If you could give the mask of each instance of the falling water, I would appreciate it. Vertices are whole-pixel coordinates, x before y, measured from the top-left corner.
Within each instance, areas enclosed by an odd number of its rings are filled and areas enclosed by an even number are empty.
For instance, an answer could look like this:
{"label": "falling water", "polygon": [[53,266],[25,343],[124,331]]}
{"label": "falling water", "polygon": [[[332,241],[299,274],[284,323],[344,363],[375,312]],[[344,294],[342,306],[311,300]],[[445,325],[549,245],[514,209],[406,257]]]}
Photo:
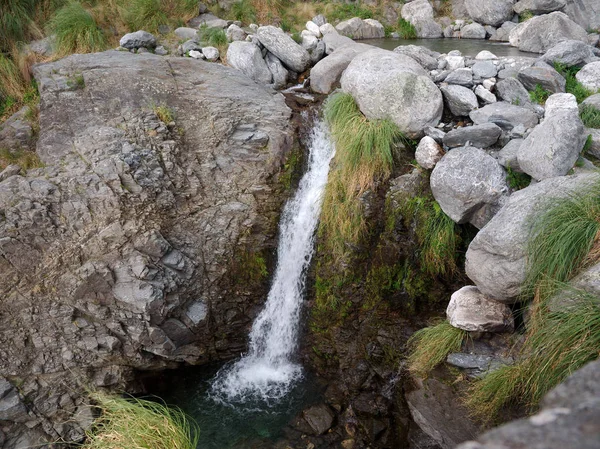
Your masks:
{"label": "falling water", "polygon": [[293,361],[292,357],[296,348],[302,298],[307,270],[313,253],[313,241],[322,203],[322,196],[327,180],[330,162],[334,153],[325,125],[319,120],[312,130],[309,141],[309,166],[293,198],[286,205],[281,216],[277,266],[270,291],[264,308],[255,321],[251,330],[249,351],[237,362],[218,373],[211,388],[211,394],[214,399],[228,403],[242,403],[259,400],[271,403],[284,397],[302,375],[302,367]]}

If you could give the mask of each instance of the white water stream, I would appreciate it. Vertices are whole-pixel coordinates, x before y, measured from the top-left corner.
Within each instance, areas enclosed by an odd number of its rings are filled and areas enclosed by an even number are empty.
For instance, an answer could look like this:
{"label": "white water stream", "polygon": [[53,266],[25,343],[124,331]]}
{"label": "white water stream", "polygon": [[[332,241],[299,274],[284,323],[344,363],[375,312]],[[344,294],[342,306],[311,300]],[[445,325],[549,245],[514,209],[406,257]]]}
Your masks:
{"label": "white water stream", "polygon": [[212,385],[211,396],[217,400],[228,403],[260,400],[269,402],[276,401],[286,395],[302,374],[302,367],[292,360],[297,344],[301,305],[306,275],[314,250],[314,236],[321,209],[323,192],[327,182],[330,162],[335,152],[324,124],[319,120],[313,127],[309,141],[309,160],[308,167],[293,198],[286,204],[281,217],[277,264],[271,288],[264,308],[256,319],[251,330],[249,352],[234,364],[218,373]]}

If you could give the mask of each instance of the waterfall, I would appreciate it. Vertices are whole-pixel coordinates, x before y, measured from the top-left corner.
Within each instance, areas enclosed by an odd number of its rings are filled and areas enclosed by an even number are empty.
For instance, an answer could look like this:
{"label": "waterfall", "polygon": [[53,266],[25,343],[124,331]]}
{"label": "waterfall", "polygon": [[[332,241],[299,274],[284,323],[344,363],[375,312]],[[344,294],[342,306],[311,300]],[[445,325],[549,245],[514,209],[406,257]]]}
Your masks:
{"label": "waterfall", "polygon": [[302,375],[302,367],[292,360],[297,344],[297,336],[306,275],[314,250],[314,236],[321,209],[323,192],[327,182],[330,162],[334,153],[325,124],[320,120],[315,123],[309,138],[309,158],[308,167],[293,198],[285,205],[280,222],[277,266],[265,306],[254,322],[250,335],[249,352],[238,361],[219,372],[213,382],[210,395],[216,400],[228,403],[242,403],[257,399],[268,403],[279,400],[288,393],[293,385]]}

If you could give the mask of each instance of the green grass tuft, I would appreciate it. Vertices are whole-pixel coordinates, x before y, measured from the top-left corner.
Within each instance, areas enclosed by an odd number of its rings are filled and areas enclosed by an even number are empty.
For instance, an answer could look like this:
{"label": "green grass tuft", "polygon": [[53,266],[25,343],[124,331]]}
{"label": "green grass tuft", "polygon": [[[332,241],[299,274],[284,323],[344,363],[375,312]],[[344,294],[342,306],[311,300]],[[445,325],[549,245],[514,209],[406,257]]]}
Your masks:
{"label": "green grass tuft", "polygon": [[520,190],[530,185],[532,178],[528,175],[524,173],[515,172],[511,167],[507,167],[507,176],[506,178],[509,185],[513,190]]}
{"label": "green grass tuft", "polygon": [[255,22],[257,17],[256,9],[250,0],[238,0],[232,4],[231,9],[231,13],[234,19],[242,22],[247,24]]}
{"label": "green grass tuft", "polygon": [[5,51],[9,51],[15,43],[24,41],[31,37],[39,37],[39,31],[34,23],[33,18],[37,1],[35,0],[2,0],[0,3],[0,52]]}
{"label": "green grass tuft", "polygon": [[535,88],[534,90],[529,92],[530,99],[534,102],[543,105],[551,94],[553,94],[551,92],[543,88],[540,84],[536,84]]}
{"label": "green grass tuft", "polygon": [[206,42],[209,46],[220,47],[227,46],[228,42],[225,31],[219,28],[209,28],[203,25],[198,32],[199,37],[202,42]]}
{"label": "green grass tuft", "polygon": [[399,18],[398,23],[398,31],[400,38],[405,39],[417,39],[417,33],[415,27],[408,21],[402,18]]}
{"label": "green grass tuft", "polygon": [[174,121],[175,117],[173,112],[171,108],[164,104],[154,105],[153,110],[156,115],[163,123],[168,124]]}
{"label": "green grass tuft", "polygon": [[557,282],[565,282],[569,280],[583,267],[600,259],[600,194],[600,183],[595,183],[586,190],[548,204],[546,212],[539,216],[533,224],[532,231],[533,236],[528,245],[527,278],[523,294],[527,299],[538,293],[543,299],[552,293],[552,286]]}
{"label": "green grass tuft", "polygon": [[12,151],[2,148],[0,151],[0,171],[4,170],[8,165],[13,164],[19,165],[23,170],[27,170],[35,168],[39,168],[44,166],[35,152],[24,150]]}
{"label": "green grass tuft", "polygon": [[561,75],[565,77],[566,83],[565,91],[572,94],[576,97],[577,103],[580,103],[588,97],[594,93],[590,90],[586,88],[576,79],[576,75],[580,68],[576,67],[569,67],[561,63],[555,62],[554,67]]}
{"label": "green grass tuft", "polygon": [[367,7],[363,5],[359,1],[355,3],[336,3],[335,7],[332,11],[327,14],[329,21],[333,23],[337,20],[343,21],[354,17],[358,17],[362,19],[366,19],[373,18],[373,11]]}
{"label": "green grass tuft", "polygon": [[87,440],[81,448],[86,449],[114,449],[118,448],[129,449],[196,449],[198,434],[197,425],[180,410],[175,408],[171,408],[159,403],[142,399],[113,397],[105,394],[95,393],[91,398],[97,403],[102,415],[96,420],[92,429],[86,432]]}
{"label": "green grass tuft", "polygon": [[56,46],[59,53],[64,55],[74,53],[86,53],[104,50],[107,46],[107,41],[103,31],[98,26],[92,14],[83,7],[80,3],[73,1],[57,11],[51,20],[48,26],[49,32],[56,34]]}
{"label": "green grass tuft", "polygon": [[525,11],[519,15],[519,23],[521,23],[529,20],[536,16],[529,10],[527,10]]}
{"label": "green grass tuft", "polygon": [[131,0],[127,2],[126,1],[124,17],[125,21],[130,29],[134,31],[143,30],[150,32],[156,32],[161,25],[167,24],[169,20],[161,4],[161,0]]}
{"label": "green grass tuft", "polygon": [[586,104],[581,106],[580,111],[580,117],[584,125],[589,128],[593,128],[600,129],[600,111],[591,105]]}
{"label": "green grass tuft", "polygon": [[410,349],[410,354],[407,360],[408,363],[407,368],[411,373],[420,377],[424,377],[440,363],[444,361],[449,354],[455,352],[459,352],[467,335],[466,331],[453,327],[447,321],[443,321],[433,326],[422,329],[414,333],[410,338],[408,342]]}

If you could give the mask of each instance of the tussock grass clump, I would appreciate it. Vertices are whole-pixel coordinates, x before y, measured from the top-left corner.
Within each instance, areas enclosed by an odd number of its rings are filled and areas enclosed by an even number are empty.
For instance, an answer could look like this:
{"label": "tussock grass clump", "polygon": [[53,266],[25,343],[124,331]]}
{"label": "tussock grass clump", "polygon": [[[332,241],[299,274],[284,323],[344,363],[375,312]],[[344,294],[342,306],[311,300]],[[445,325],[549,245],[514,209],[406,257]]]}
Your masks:
{"label": "tussock grass clump", "polygon": [[0,54],[0,101],[9,97],[21,101],[25,95],[26,89],[26,84],[21,72],[13,60]]}
{"label": "tussock grass clump", "polygon": [[396,148],[403,137],[397,126],[389,120],[378,120],[370,121],[361,113],[352,96],[345,93],[338,93],[331,96],[325,105],[324,114],[336,146],[335,167],[331,173],[325,193],[320,228],[320,234],[325,236],[330,250],[334,256],[341,260],[351,246],[358,244],[366,228],[360,198],[365,191],[375,186],[376,181],[388,178],[393,167]]}
{"label": "tussock grass clump", "polygon": [[472,385],[468,395],[467,404],[475,416],[485,421],[492,421],[504,407],[513,404],[522,405],[533,411],[546,393],[568,377],[572,373],[589,362],[598,358],[600,345],[600,297],[581,291],[560,283],[553,290],[558,291],[557,298],[567,298],[568,303],[553,307],[550,304],[557,299],[540,301],[535,307],[527,338],[521,350],[521,360],[512,366],[506,366],[489,374],[480,381]]}
{"label": "tussock grass clump", "polygon": [[554,67],[566,80],[565,92],[575,95],[577,103],[580,103],[588,97],[594,93],[590,90],[586,88],[576,79],[576,75],[580,68],[576,67],[569,67],[561,63],[555,62]]}
{"label": "tussock grass clump", "polygon": [[56,44],[58,52],[64,55],[74,53],[86,53],[104,50],[107,45],[107,41],[103,31],[98,26],[92,14],[83,7],[81,3],[73,1],[57,11],[48,26],[50,32],[56,34]]}
{"label": "tussock grass clump", "polygon": [[150,32],[156,32],[159,26],[167,23],[168,19],[167,15],[163,9],[161,4],[161,0],[132,0],[127,3],[124,15],[125,21],[130,29],[133,30],[143,29]]}
{"label": "tussock grass clump", "polygon": [[33,19],[35,12],[36,4],[36,0],[2,0],[0,3],[0,51],[8,51],[15,43],[20,42],[32,37],[39,37],[41,34]]}
{"label": "tussock grass clump", "polygon": [[408,21],[402,18],[399,18],[398,23],[398,33],[402,39],[417,39],[417,33],[415,27]]}
{"label": "tussock grass clump", "polygon": [[534,102],[543,105],[552,93],[546,89],[543,88],[540,84],[536,84],[535,88],[534,90],[529,92],[530,99]]}
{"label": "tussock grass clump", "polygon": [[328,19],[332,22],[339,20],[346,20],[354,17],[358,17],[362,19],[366,19],[373,18],[373,12],[370,8],[366,6],[361,4],[359,1],[355,3],[343,3],[335,4],[335,8],[328,12]]}
{"label": "tussock grass clump", "polygon": [[580,113],[580,117],[584,125],[589,128],[593,128],[600,129],[600,110],[590,105],[586,104],[581,106]]}
{"label": "tussock grass clump", "polygon": [[533,237],[528,244],[527,277],[524,293],[525,297],[531,297],[535,294],[539,294],[544,298],[553,292],[553,286],[558,282],[565,282],[571,279],[581,268],[600,260],[600,183],[596,182],[583,192],[578,192],[549,204],[547,211],[538,217],[532,228]]}
{"label": "tussock grass clump", "polygon": [[413,374],[421,377],[425,376],[447,357],[451,352],[459,352],[467,335],[466,331],[453,327],[446,321],[442,321],[437,324],[420,330],[414,333],[410,338],[408,342],[410,353],[407,360],[408,363],[407,368]]}
{"label": "tussock grass clump", "polygon": [[211,46],[217,47],[221,47],[226,46],[228,42],[225,31],[219,28],[209,28],[204,25],[200,28],[198,32],[199,38],[202,42],[205,42]]}
{"label": "tussock grass clump", "polygon": [[239,0],[234,2],[231,8],[231,13],[234,19],[240,21],[244,23],[251,23],[255,21],[257,16],[255,8],[250,0]]}
{"label": "tussock grass clump", "polygon": [[87,440],[82,449],[196,449],[198,430],[196,424],[192,421],[180,410],[147,400],[131,398],[120,398],[96,393],[92,397],[102,412],[91,431],[86,432]]}

